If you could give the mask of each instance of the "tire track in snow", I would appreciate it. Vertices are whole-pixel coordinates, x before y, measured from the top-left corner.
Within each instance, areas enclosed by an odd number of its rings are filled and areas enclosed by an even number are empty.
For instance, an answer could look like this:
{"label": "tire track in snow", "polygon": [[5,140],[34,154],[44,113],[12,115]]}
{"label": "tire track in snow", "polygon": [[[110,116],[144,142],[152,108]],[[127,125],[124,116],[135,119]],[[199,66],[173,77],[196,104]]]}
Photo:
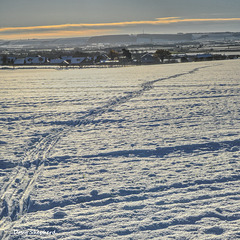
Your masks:
{"label": "tire track in snow", "polygon": [[1,201],[0,224],[0,229],[5,229],[2,233],[2,239],[7,239],[10,234],[10,229],[13,229],[15,221],[21,218],[28,210],[31,203],[30,196],[31,191],[33,188],[37,179],[43,170],[44,168],[44,162],[50,154],[51,151],[60,139],[65,135],[69,134],[73,129],[73,127],[79,127],[90,123],[97,117],[107,112],[112,111],[112,108],[118,106],[127,102],[134,98],[142,95],[146,92],[154,88],[154,84],[158,82],[177,78],[183,76],[192,74],[201,69],[207,68],[208,66],[196,68],[188,72],[177,74],[171,76],[150,81],[141,84],[140,89],[129,93],[122,97],[113,99],[109,101],[104,105],[91,110],[85,115],[76,120],[52,122],[51,125],[67,125],[64,129],[60,128],[49,131],[46,136],[41,138],[39,142],[34,145],[32,150],[28,151],[19,164],[16,171],[15,175],[6,183],[1,192]]}
{"label": "tire track in snow", "polygon": [[1,194],[1,200],[0,224],[0,228],[5,230],[2,234],[2,239],[7,239],[10,233],[10,229],[12,229],[15,221],[19,219],[28,211],[30,204],[30,193],[35,184],[35,182],[40,174],[44,167],[44,162],[47,158],[51,150],[55,145],[60,138],[62,134],[61,132],[57,132],[41,138],[41,140],[35,145],[34,149],[29,151],[19,164],[19,165],[15,174],[8,183],[4,186],[4,190]]}

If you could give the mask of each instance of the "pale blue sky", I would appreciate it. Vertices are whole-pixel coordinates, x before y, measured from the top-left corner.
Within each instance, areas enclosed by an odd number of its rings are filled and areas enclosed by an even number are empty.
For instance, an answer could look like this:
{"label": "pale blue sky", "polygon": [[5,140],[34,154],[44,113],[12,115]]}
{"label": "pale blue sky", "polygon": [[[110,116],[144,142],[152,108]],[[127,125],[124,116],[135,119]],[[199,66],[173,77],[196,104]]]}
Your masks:
{"label": "pale blue sky", "polygon": [[[43,37],[54,37],[54,34],[60,37],[61,32],[63,36],[98,35],[104,34],[141,33],[142,31],[150,33],[165,33],[211,31],[240,31],[240,19],[235,19],[240,17],[240,0],[0,0],[0,38],[8,38],[24,37],[28,38],[32,36],[38,37],[41,33]],[[47,26],[50,25],[63,25],[67,24],[66,26],[55,29],[46,29],[42,28],[34,29],[18,29],[15,27]],[[165,23],[159,22],[154,22],[159,18],[168,18],[171,17],[177,17],[185,21],[169,22]],[[94,24],[100,23],[127,23],[133,21],[137,24],[128,24],[101,26],[95,26]],[[216,19],[212,21],[191,21],[185,19]],[[83,23],[94,25],[89,26],[82,26]],[[80,26],[69,26],[69,24],[79,24]],[[9,27],[16,28],[10,30]]]}

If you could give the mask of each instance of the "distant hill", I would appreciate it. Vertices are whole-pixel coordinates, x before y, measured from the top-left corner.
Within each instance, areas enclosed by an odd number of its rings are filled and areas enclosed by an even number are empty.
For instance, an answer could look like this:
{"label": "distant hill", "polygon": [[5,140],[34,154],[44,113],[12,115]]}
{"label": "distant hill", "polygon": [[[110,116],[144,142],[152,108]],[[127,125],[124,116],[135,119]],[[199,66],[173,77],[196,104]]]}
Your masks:
{"label": "distant hill", "polygon": [[123,44],[130,43],[128,44],[143,43],[153,43],[173,41],[173,42],[184,41],[190,41],[193,39],[191,33],[187,34],[147,34],[127,35],[115,35],[97,36],[89,38],[87,42],[89,44],[96,44],[100,43],[105,44]]}
{"label": "distant hill", "polygon": [[97,44],[99,43],[112,44],[131,43],[136,43],[137,37],[138,36],[132,35],[106,35],[104,36],[95,36],[88,39],[87,43],[90,44]]}
{"label": "distant hill", "polygon": [[0,40],[0,49],[3,48],[10,48],[16,49],[20,48],[27,49],[43,49],[43,48],[47,49],[58,48],[77,47],[82,46],[87,44],[87,42],[88,38],[84,37],[81,37],[77,38],[69,38],[49,39],[38,39],[18,40],[10,40],[8,41]]}

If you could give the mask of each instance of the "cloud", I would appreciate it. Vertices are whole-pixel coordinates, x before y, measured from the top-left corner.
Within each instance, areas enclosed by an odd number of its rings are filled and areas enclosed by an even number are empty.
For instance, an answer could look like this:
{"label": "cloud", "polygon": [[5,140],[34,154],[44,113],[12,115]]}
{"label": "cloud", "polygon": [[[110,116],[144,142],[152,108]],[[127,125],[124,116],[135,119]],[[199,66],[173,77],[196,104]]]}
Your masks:
{"label": "cloud", "polygon": [[175,19],[177,18],[175,17],[170,17],[168,18],[159,18],[155,20],[145,21],[116,22],[108,23],[96,23],[68,24],[56,25],[40,26],[20,27],[18,27],[0,28],[0,33],[14,33],[21,32],[21,33],[26,32],[30,32],[37,31],[35,32],[51,31],[55,31],[71,29],[78,28],[86,28],[90,29],[94,28],[98,28],[119,27],[133,26],[142,25],[149,25],[164,24],[169,23]]}
{"label": "cloud", "polygon": [[63,31],[64,30],[56,31],[36,32],[28,33],[13,33],[3,36],[0,35],[0,39],[7,39],[5,40],[14,39],[28,39],[37,38],[41,39],[46,38],[56,38],[75,37],[84,36],[88,37],[91,36],[100,35],[113,34],[115,31],[115,29],[107,29],[103,30],[91,29],[86,29],[88,30]]}
{"label": "cloud", "polygon": [[[189,22],[193,22],[191,23],[196,22],[223,22],[236,21],[240,21],[240,18],[213,18],[197,19],[186,19],[177,18],[170,20],[169,18],[168,23],[172,23]],[[157,20],[161,21],[162,19],[160,18]]]}
{"label": "cloud", "polygon": [[35,36],[43,37],[59,36],[62,34],[63,36],[72,35],[72,34],[82,36],[88,36],[92,33],[93,34],[105,34],[105,32],[117,31],[117,29],[123,29],[128,27],[147,26],[152,26],[172,24],[185,23],[201,23],[205,22],[208,23],[215,22],[213,23],[220,22],[239,22],[240,18],[215,18],[193,19],[187,19],[176,17],[169,17],[165,18],[156,18],[155,20],[143,21],[128,21],[122,22],[100,23],[92,23],[70,24],[53,25],[43,26],[36,26],[20,27],[16,27],[0,28],[0,39],[4,34],[6,39],[8,35],[9,38],[14,38],[18,35],[23,37],[25,34],[29,39],[30,35]]}

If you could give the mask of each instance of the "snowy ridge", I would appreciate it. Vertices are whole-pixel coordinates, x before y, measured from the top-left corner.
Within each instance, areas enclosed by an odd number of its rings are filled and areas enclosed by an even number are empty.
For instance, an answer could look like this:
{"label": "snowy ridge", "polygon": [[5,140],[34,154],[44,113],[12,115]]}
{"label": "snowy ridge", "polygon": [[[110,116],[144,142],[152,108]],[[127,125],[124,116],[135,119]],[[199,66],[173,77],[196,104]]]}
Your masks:
{"label": "snowy ridge", "polygon": [[[36,102],[22,103],[23,115],[18,117],[11,114],[18,109],[7,109],[1,120],[10,128],[26,129],[26,134],[30,135],[22,145],[24,154],[19,156],[17,165],[13,160],[7,169],[2,168],[1,174],[10,173],[9,177],[2,178],[4,182],[1,187],[1,199],[0,226],[2,239],[20,239],[20,234],[13,234],[13,230],[34,230],[55,232],[54,236],[41,236],[41,239],[178,239],[235,239],[239,237],[238,226],[240,219],[239,204],[239,162],[240,142],[238,96],[240,88],[234,75],[229,83],[225,75],[212,80],[205,74],[214,69],[222,70],[223,65],[203,63],[200,67],[193,64],[183,65],[172,74],[174,66],[168,66],[166,71],[160,66],[162,78],[158,78],[154,75],[150,81],[145,82],[152,70],[158,70],[159,66],[152,69],[135,85],[126,81],[126,86],[116,91],[107,91],[110,86],[110,81],[106,80],[107,88],[88,96],[88,89],[82,94],[87,101],[72,110],[71,105],[79,102],[77,98],[56,100],[51,97],[44,102],[41,98]],[[33,104],[37,106],[45,102],[47,107],[56,104],[56,111],[34,111]],[[8,147],[9,138],[2,138],[0,145]],[[29,235],[27,239],[40,239],[38,235]],[[65,108],[65,112],[57,108],[61,103]],[[24,109],[25,105],[31,106],[28,113]],[[230,65],[225,64],[230,77]],[[33,130],[26,128],[32,122]],[[214,82],[209,86],[208,80]]]}

